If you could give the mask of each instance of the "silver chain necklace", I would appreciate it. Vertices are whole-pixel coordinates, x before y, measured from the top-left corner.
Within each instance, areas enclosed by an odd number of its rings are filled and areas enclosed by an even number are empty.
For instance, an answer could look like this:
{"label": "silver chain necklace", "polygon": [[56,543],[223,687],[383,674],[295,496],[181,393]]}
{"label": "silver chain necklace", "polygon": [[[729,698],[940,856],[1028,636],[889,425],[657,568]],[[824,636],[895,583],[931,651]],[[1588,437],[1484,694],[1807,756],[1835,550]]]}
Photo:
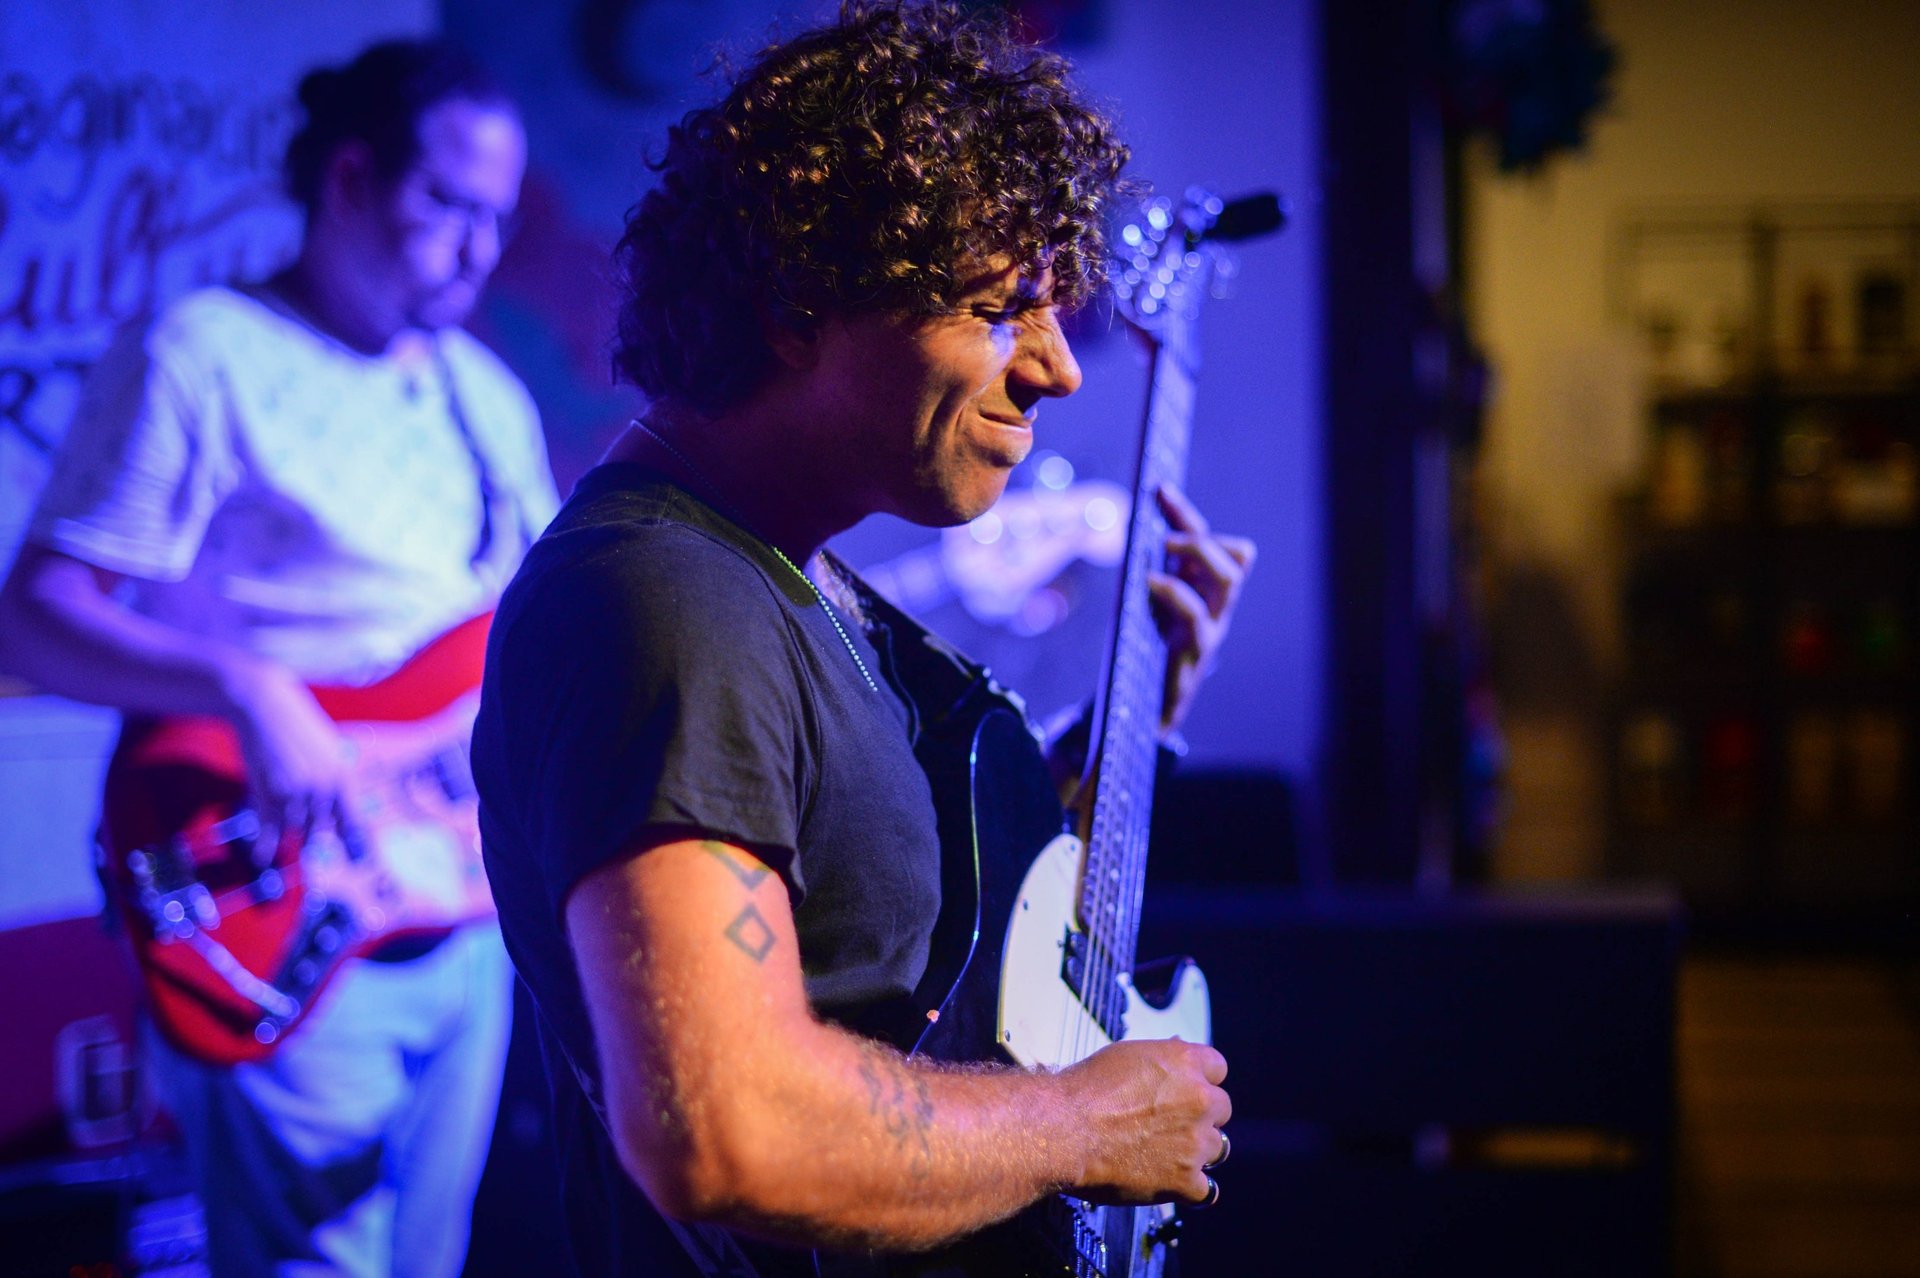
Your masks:
{"label": "silver chain necklace", "polygon": [[[761,538],[768,549],[808,587],[819,607],[834,628],[870,690],[877,694],[877,684],[842,623],[819,588],[807,574],[776,545]],[[691,478],[699,482],[714,505],[744,530],[751,531],[736,509],[724,501],[721,490],[705,472],[672,443],[652,428],[643,420],[636,418],[630,423],[677,460]]]}

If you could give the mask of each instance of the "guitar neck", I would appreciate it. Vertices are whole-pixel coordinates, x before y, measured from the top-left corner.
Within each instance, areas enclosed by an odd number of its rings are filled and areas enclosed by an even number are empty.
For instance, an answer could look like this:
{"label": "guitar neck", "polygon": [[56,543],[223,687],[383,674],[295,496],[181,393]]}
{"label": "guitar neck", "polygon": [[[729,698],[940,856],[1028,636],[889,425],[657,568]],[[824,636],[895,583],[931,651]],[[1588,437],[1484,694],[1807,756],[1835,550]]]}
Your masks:
{"label": "guitar neck", "polygon": [[1096,700],[1090,771],[1094,794],[1085,832],[1088,850],[1080,901],[1080,920],[1094,942],[1096,961],[1110,964],[1114,973],[1129,973],[1133,969],[1144,890],[1147,847],[1168,651],[1153,618],[1148,578],[1164,564],[1168,525],[1154,494],[1164,485],[1185,486],[1194,393],[1195,347],[1188,328],[1178,325],[1163,335],[1155,348],[1118,609],[1111,635],[1105,679]]}

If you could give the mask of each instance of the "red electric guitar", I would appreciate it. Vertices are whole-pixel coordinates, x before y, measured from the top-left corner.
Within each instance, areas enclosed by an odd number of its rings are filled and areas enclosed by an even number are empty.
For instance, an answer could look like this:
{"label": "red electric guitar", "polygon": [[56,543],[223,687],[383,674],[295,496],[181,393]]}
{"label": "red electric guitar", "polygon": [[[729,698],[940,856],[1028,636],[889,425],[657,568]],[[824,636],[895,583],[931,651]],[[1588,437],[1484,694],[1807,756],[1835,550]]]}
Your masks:
{"label": "red electric guitar", "polygon": [[176,1047],[211,1064],[231,1064],[263,1057],[310,1009],[342,962],[400,936],[433,934],[495,913],[480,854],[468,750],[491,613],[440,635],[391,676],[367,687],[313,687],[318,704],[338,725],[352,755],[346,794],[350,828],[317,830],[313,838],[265,828],[251,807],[238,738],[225,720],[195,717],[129,719],[107,770],[98,859],[111,907],[125,923],[157,1023]]}

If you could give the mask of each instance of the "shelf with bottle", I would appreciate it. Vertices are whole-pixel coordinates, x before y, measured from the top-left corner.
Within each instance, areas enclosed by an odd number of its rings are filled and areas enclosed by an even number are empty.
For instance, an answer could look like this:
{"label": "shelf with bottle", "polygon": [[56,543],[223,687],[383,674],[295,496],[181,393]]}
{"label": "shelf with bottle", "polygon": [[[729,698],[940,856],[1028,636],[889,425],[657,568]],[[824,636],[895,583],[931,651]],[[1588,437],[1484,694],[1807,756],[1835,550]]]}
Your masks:
{"label": "shelf with bottle", "polygon": [[1623,827],[1637,836],[1650,831],[1691,832],[1702,837],[1715,830],[1750,837],[1768,823],[1796,829],[1816,828],[1875,837],[1912,829],[1920,816],[1913,791],[1914,743],[1909,716],[1880,704],[1819,701],[1788,713],[1776,740],[1764,716],[1751,706],[1724,703],[1706,708],[1644,699],[1630,703],[1620,717],[1615,764],[1617,815]]}
{"label": "shelf with bottle", "polygon": [[1782,607],[1774,646],[1776,659],[1787,690],[1822,687],[1849,695],[1895,698],[1909,692],[1917,664],[1912,607],[1902,602],[1892,590],[1875,587],[1865,591],[1838,589],[1831,585],[1821,591],[1800,591],[1788,596]]}
{"label": "shelf with bottle", "polygon": [[1689,395],[1657,401],[1650,412],[1652,433],[1642,509],[1643,526],[1649,530],[1740,529],[1764,524],[1793,529],[1819,526],[1920,529],[1920,397],[1910,393],[1780,392],[1764,398]]}
{"label": "shelf with bottle", "polygon": [[1628,871],[1671,875],[1693,899],[1760,912],[1816,902],[1863,914],[1907,907],[1920,889],[1920,205],[1885,202],[1876,205],[1647,211],[1619,228],[1609,282],[1611,310],[1646,340],[1645,457],[1641,484],[1618,507],[1623,653],[1608,726],[1613,864]]}
{"label": "shelf with bottle", "polygon": [[1676,529],[1742,525],[1751,519],[1753,511],[1752,495],[1759,464],[1759,435],[1753,402],[1746,396],[1688,394],[1656,401],[1652,411],[1652,430],[1644,512],[1649,528]]}
{"label": "shelf with bottle", "polygon": [[1638,830],[1749,830],[1764,814],[1765,739],[1763,722],[1751,707],[1735,701],[1704,707],[1648,700],[1629,702],[1620,717],[1615,765],[1617,813],[1625,826]]}
{"label": "shelf with bottle", "polygon": [[1660,617],[1638,618],[1630,626],[1628,659],[1618,680],[1620,695],[1635,701],[1659,701],[1690,708],[1730,701],[1795,707],[1812,700],[1835,699],[1893,705],[1920,694],[1920,677],[1906,631],[1872,616],[1835,619],[1830,611],[1809,607],[1788,612],[1772,653],[1709,639]]}
{"label": "shelf with bottle", "polygon": [[1783,735],[1781,818],[1786,827],[1823,829],[1838,834],[1873,836],[1909,829],[1917,815],[1911,782],[1914,745],[1909,717],[1881,704],[1822,700],[1789,712]]}
{"label": "shelf with bottle", "polygon": [[[1810,239],[1790,261],[1775,256],[1773,288],[1784,291],[1768,325],[1771,339],[1761,356],[1764,366],[1797,386],[1857,388],[1879,385],[1897,391],[1917,370],[1913,326],[1913,256],[1920,240],[1897,249],[1883,241],[1875,248],[1864,241],[1838,251],[1818,252]],[[1911,236],[1920,234],[1920,222],[1894,232]]]}
{"label": "shelf with bottle", "polygon": [[1780,397],[1780,435],[1777,470],[1771,492],[1772,518],[1785,528],[1828,526],[1914,528],[1920,517],[1920,430],[1915,418],[1920,409],[1912,392],[1894,393],[1828,390],[1783,392]]}

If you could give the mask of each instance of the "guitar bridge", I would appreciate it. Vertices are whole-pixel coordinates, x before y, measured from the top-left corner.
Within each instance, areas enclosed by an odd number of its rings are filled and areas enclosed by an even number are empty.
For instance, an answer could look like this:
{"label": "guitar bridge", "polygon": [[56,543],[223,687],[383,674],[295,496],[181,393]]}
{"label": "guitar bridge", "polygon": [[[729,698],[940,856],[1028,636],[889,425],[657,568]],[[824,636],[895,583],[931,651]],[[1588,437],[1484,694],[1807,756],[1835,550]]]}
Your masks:
{"label": "guitar bridge", "polygon": [[1055,1194],[1031,1206],[1012,1219],[973,1236],[946,1252],[938,1253],[938,1262],[924,1270],[910,1267],[912,1273],[990,1275],[996,1278],[1111,1278],[1121,1272],[1111,1263],[1112,1246],[1122,1245],[1117,1235],[1131,1230],[1132,1210],[1097,1207],[1072,1197]]}
{"label": "guitar bridge", "polygon": [[126,863],[132,877],[138,903],[156,939],[164,944],[185,940],[201,930],[217,927],[221,915],[212,894],[197,878],[192,857],[181,840],[176,839],[154,850],[139,849],[129,854]]}
{"label": "guitar bridge", "polygon": [[[1125,1013],[1126,997],[1115,967],[1097,941],[1087,933],[1068,928],[1064,941],[1061,977],[1110,1039],[1116,1042],[1126,1036]],[[1103,982],[1097,974],[1102,972],[1109,974]]]}
{"label": "guitar bridge", "polygon": [[157,942],[170,943],[191,940],[196,934],[218,928],[223,911],[212,890],[201,880],[197,853],[223,852],[254,868],[253,877],[243,885],[253,904],[276,900],[286,892],[283,874],[272,865],[272,848],[262,840],[262,826],[253,812],[244,810],[211,825],[193,844],[186,835],[177,835],[157,845],[131,850],[125,859],[135,898]]}

